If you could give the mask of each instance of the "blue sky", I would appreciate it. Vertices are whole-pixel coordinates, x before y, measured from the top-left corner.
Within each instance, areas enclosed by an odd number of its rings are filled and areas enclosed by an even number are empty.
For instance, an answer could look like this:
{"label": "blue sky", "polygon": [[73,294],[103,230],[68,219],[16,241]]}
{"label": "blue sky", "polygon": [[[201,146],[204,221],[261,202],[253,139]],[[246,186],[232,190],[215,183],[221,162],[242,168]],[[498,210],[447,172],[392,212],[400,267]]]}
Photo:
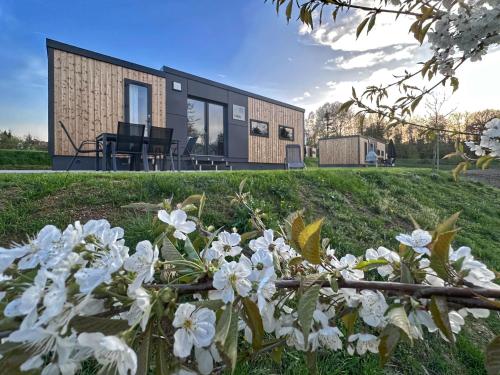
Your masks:
{"label": "blue sky", "polygon": [[[311,31],[296,22],[286,23],[283,15],[277,17],[272,5],[261,0],[161,0],[157,1],[121,0],[80,1],[0,0],[0,116],[0,129],[10,129],[19,134],[31,133],[42,138],[47,138],[47,61],[44,38],[50,38],[155,68],[165,65],[291,103],[312,110],[325,101],[347,100],[352,85],[362,88],[369,83],[380,83],[390,78],[395,72],[427,57],[426,48],[417,48],[407,33],[407,24],[394,28],[392,20],[381,21],[377,33],[354,43],[353,34],[360,14],[354,13],[342,15],[337,26],[327,22],[321,27]],[[483,91],[486,84],[476,77],[465,82],[466,92],[455,98],[462,108],[472,110],[490,106],[498,95]],[[483,63],[483,72],[493,71],[500,55],[496,52]]]}

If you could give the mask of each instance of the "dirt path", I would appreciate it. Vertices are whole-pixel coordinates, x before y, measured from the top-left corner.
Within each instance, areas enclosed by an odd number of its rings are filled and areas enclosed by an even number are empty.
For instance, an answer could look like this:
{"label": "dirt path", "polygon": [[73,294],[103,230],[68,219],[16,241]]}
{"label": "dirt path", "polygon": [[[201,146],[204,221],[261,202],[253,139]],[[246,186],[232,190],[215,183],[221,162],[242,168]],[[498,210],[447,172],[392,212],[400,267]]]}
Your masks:
{"label": "dirt path", "polygon": [[485,183],[490,184],[500,189],[500,169],[491,169],[481,170],[473,169],[475,170],[470,170],[466,172],[466,177]]}

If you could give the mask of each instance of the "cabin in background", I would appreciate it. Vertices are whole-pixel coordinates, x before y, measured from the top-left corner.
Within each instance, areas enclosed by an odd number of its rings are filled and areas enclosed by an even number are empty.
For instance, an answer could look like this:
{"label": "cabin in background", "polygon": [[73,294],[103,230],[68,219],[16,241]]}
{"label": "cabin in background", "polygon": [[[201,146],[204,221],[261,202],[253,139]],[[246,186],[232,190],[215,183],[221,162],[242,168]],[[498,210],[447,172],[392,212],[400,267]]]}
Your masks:
{"label": "cabin in background", "polygon": [[[79,144],[84,140],[94,140],[102,133],[116,133],[118,121],[147,125],[146,129],[151,126],[173,128],[173,139],[179,141],[181,155],[189,137],[198,137],[194,152],[198,154],[219,156],[228,161],[234,169],[261,169],[284,168],[286,144],[304,145],[304,109],[167,67],[154,69],[56,41],[47,39],[46,44],[48,56],[48,102],[49,150],[53,163],[53,169],[65,169],[74,153],[69,140],[59,125],[59,120],[64,123],[75,143]],[[74,169],[94,169],[96,159],[91,155],[77,158]]]}
{"label": "cabin in background", "polygon": [[366,156],[370,150],[374,150],[379,160],[386,160],[386,145],[385,141],[366,136],[358,135],[348,136],[325,138],[320,139],[318,143],[319,163],[319,167],[338,166],[366,166]]}

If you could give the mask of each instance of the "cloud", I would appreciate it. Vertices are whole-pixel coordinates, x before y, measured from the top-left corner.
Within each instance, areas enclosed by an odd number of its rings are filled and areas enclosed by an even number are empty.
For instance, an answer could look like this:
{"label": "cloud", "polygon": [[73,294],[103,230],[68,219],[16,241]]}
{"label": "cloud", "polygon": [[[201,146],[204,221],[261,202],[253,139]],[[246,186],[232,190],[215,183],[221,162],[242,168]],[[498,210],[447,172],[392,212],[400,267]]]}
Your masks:
{"label": "cloud", "polygon": [[374,50],[367,52],[356,53],[351,55],[351,57],[342,56],[332,59],[326,60],[324,68],[328,70],[335,70],[342,69],[344,70],[359,69],[371,67],[378,65],[387,65],[387,63],[395,61],[408,61],[414,59],[417,47],[412,45],[405,45],[407,46],[398,45],[379,50]]}

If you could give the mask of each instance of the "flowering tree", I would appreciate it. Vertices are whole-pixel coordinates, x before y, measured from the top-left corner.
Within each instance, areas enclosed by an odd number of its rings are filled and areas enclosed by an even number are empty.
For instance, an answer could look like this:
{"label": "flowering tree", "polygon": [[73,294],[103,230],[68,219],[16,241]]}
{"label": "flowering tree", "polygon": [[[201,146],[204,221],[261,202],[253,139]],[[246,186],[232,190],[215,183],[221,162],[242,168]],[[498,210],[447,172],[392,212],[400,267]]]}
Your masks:
{"label": "flowering tree", "polygon": [[[458,69],[468,60],[475,61],[480,60],[489,50],[500,42],[500,3],[495,0],[377,0],[360,1],[328,0],[308,0],[300,3],[296,0],[272,0],[278,12],[284,6],[287,20],[292,18],[295,8],[299,10],[298,18],[305,24],[312,28],[321,23],[326,14],[330,14],[335,23],[339,14],[355,11],[364,15],[356,30],[356,36],[360,37],[363,31],[370,32],[376,25],[377,18],[383,15],[394,15],[396,23],[403,19],[413,20],[409,32],[421,45],[426,41],[433,54],[427,61],[419,63],[420,67],[413,72],[406,71],[393,82],[387,85],[370,86],[359,96],[353,88],[351,99],[344,103],[343,110],[355,105],[363,113],[371,113],[390,120],[389,126],[409,124],[429,131],[442,130],[425,125],[412,123],[409,119],[423,98],[439,86],[451,86],[455,92],[459,86],[459,81],[456,75]],[[429,81],[429,85],[420,88],[415,79],[420,77]],[[394,93],[403,95],[391,103],[388,97]]]}
{"label": "flowering tree", "polygon": [[[453,215],[430,232],[417,228],[410,234],[396,236],[400,244],[396,251],[383,247],[367,250],[363,256],[338,255],[320,235],[323,219],[306,224],[300,212],[290,215],[278,229],[266,229],[262,213],[254,206],[243,181],[232,203],[247,209],[253,230],[242,234],[206,226],[200,219],[205,201],[205,195],[192,196],[174,207],[169,199],[162,203],[154,222],[161,233],[154,242],[140,241],[131,255],[121,228],[112,228],[106,220],[91,220],[83,225],[77,222],[62,231],[51,225],[46,226],[27,244],[0,250],[0,303],[2,340],[0,366],[5,374],[34,370],[45,374],[75,374],[86,360],[93,358],[106,373],[145,374],[152,368],[159,374],[208,374],[223,367],[233,371],[239,358],[250,358],[270,349],[278,359],[284,346],[304,352],[310,363],[310,371],[315,372],[314,357],[318,350],[346,350],[352,355],[379,353],[382,364],[387,361],[400,341],[422,340],[427,333],[440,335],[446,341],[453,342],[469,314],[479,318],[487,317],[490,310],[499,310],[500,287],[494,283],[495,273],[473,257],[469,247],[452,248],[451,243],[458,230],[454,227],[459,215]],[[500,369],[500,340],[498,336],[488,347],[488,371],[495,375]]]}

